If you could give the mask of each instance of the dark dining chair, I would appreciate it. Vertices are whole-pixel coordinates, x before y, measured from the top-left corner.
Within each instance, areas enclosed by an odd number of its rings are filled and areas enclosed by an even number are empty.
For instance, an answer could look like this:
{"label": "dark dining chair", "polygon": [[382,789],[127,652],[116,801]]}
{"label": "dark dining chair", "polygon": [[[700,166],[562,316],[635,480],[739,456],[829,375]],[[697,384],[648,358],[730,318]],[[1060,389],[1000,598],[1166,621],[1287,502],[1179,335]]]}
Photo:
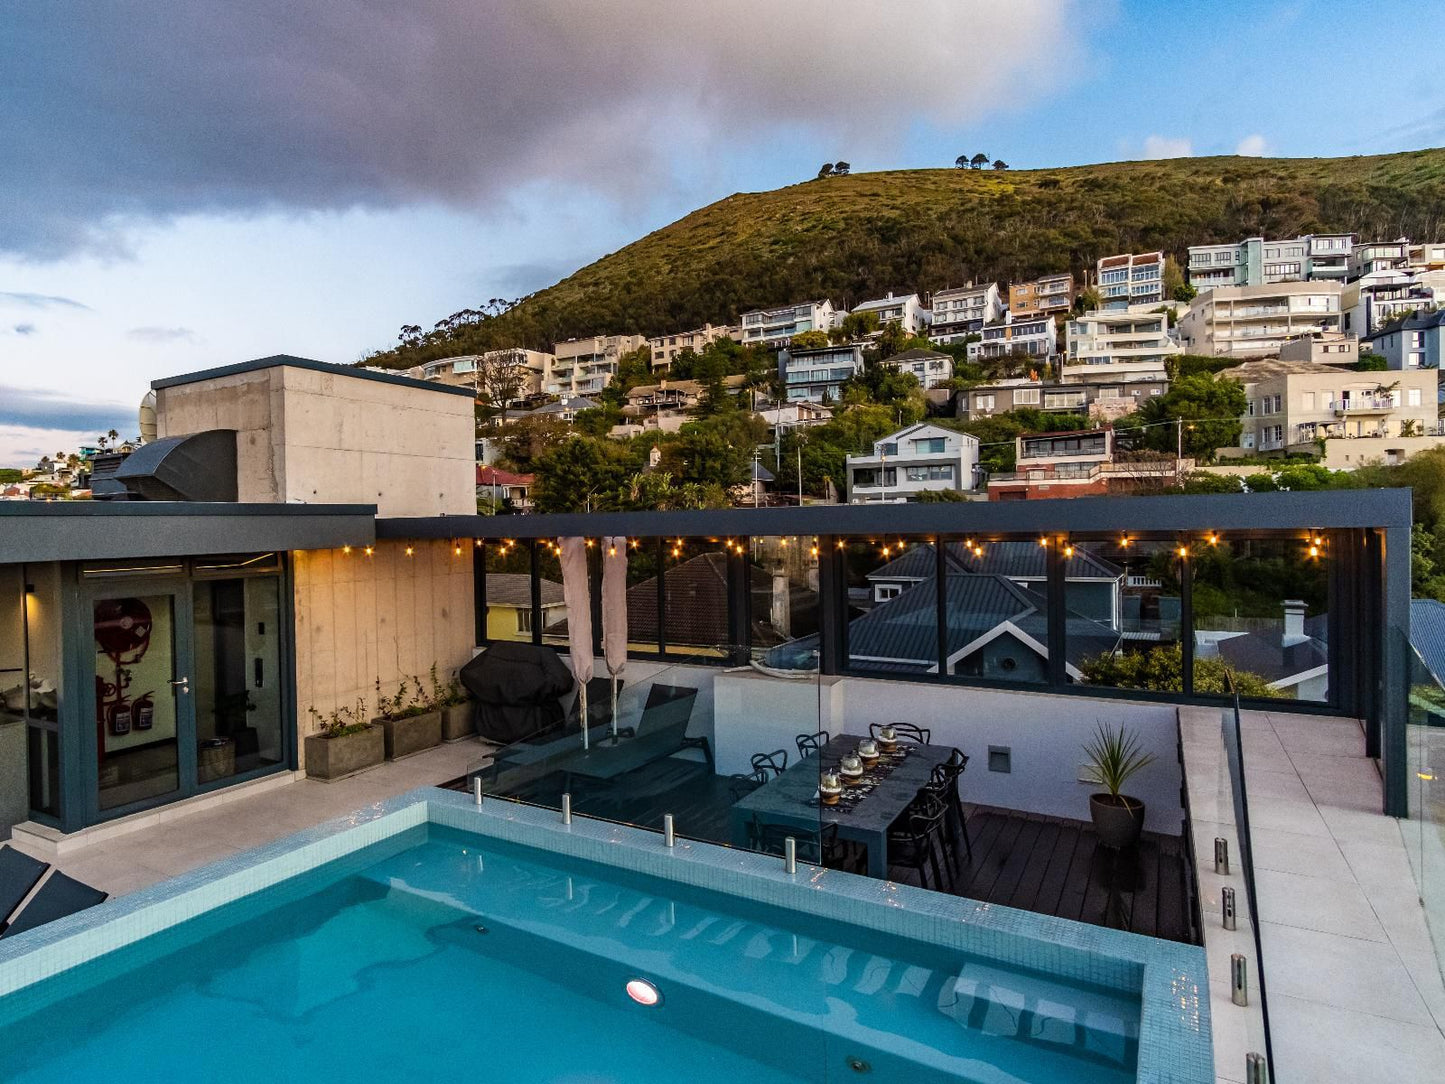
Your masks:
{"label": "dark dining chair", "polygon": [[830,734],[826,731],[819,731],[812,734],[798,734],[795,740],[800,758],[805,758],[821,751],[830,739]]}
{"label": "dark dining chair", "polygon": [[751,766],[755,770],[768,770],[775,776],[779,776],[786,770],[788,763],[788,755],[786,750],[780,749],[769,753],[754,753],[750,759]]}
{"label": "dark dining chair", "polygon": [[944,825],[945,859],[953,870],[957,871],[957,846],[960,836],[964,844],[968,861],[972,861],[971,840],[968,833],[966,813],[961,800],[960,780],[970,758],[955,747],[946,762],[934,766],[930,775],[930,781],[919,794],[934,797],[943,803],[947,814]]}
{"label": "dark dining chair", "polygon": [[729,777],[728,789],[731,804],[735,804],[754,791],[766,784],[769,780],[770,776],[766,769],[756,769],[749,773],[737,773]]}
{"label": "dark dining chair", "polygon": [[[942,890],[946,873],[949,892],[954,886],[953,872],[946,861],[940,866],[939,851],[944,845],[943,833],[948,811],[943,801],[925,792],[901,821],[903,825],[890,828],[888,835],[888,853],[890,866],[904,866],[916,869],[921,887]],[[930,886],[928,873],[931,869],[933,882]]]}
{"label": "dark dining chair", "polygon": [[877,741],[879,732],[884,725],[891,725],[899,739],[910,741],[919,744],[931,744],[931,729],[920,727],[914,724],[904,723],[880,724],[869,724],[869,735]]}

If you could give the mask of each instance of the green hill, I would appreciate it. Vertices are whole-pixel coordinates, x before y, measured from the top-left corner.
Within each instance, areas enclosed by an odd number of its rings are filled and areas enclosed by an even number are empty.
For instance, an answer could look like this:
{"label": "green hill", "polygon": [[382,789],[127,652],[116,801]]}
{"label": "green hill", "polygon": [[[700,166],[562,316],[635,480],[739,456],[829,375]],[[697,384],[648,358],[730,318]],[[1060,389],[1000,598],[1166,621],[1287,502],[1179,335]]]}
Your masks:
{"label": "green hill", "polygon": [[1349,230],[1369,239],[1445,237],[1445,148],[1386,155],[1331,159],[1191,158],[1029,171],[918,170],[868,173],[809,181],[773,191],[731,195],[612,253],[495,317],[455,316],[404,347],[383,351],[369,361],[399,367],[443,356],[513,344],[544,349],[556,339],[607,332],[656,334],[734,320],[740,311],[825,296],[845,306],[892,291],[928,291],[973,280],[1019,280],[1050,272],[1091,268],[1098,257],[1118,252],[1163,249],[1181,257],[1189,244]]}

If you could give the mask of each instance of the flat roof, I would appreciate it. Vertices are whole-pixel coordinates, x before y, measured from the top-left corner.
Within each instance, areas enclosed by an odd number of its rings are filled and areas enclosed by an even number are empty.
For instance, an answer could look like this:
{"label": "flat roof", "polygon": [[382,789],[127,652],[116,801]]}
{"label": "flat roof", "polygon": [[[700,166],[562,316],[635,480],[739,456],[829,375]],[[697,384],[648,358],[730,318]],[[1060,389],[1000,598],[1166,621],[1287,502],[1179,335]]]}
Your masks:
{"label": "flat roof", "polygon": [[1337,491],[1277,492],[1253,494],[1107,496],[1016,501],[844,505],[654,512],[536,514],[505,516],[454,516],[377,519],[376,527],[379,538],[550,538],[574,536],[709,537],[780,535],[828,535],[844,537],[951,534],[989,536],[1067,533],[1103,535],[1211,531],[1261,534],[1349,528],[1409,528],[1412,522],[1410,488],[1350,490],[1346,499]]}
{"label": "flat roof", "polygon": [[330,374],[374,381],[442,393],[475,397],[475,390],[352,366],[339,365],[290,355],[279,354],[229,365],[153,380],[150,387],[156,390],[284,366]]}
{"label": "flat roof", "polygon": [[319,549],[374,542],[376,505],[270,504],[126,501],[0,502],[0,563],[171,557],[242,552]]}

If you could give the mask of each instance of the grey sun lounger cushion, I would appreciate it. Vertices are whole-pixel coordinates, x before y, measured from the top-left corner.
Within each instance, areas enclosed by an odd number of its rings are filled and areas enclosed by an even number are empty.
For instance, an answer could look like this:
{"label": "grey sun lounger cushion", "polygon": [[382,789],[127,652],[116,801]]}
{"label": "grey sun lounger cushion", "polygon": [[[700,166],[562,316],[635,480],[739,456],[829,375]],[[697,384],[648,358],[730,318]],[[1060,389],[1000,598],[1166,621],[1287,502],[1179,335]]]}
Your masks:
{"label": "grey sun lounger cushion", "polygon": [[101,903],[108,897],[106,893],[55,871],[15,919],[0,936],[4,937],[38,927]]}
{"label": "grey sun lounger cushion", "polygon": [[47,863],[40,861],[9,846],[0,847],[0,929],[4,928],[6,920],[41,879],[49,867]]}

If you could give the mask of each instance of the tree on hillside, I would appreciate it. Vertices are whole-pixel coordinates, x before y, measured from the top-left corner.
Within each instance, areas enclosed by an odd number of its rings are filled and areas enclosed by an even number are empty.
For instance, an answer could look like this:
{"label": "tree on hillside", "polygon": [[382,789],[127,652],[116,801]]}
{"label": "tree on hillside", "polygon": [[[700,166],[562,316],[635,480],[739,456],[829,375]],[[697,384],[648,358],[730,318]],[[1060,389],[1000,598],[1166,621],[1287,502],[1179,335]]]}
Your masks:
{"label": "tree on hillside", "polygon": [[1098,290],[1094,286],[1086,287],[1077,294],[1074,300],[1073,310],[1077,316],[1087,312],[1097,310],[1102,306],[1102,298]]}
{"label": "tree on hillside", "polygon": [[492,351],[477,358],[474,373],[475,390],[479,398],[484,398],[489,407],[498,412],[500,423],[505,423],[507,405],[520,397],[527,384],[529,374],[524,360],[525,356],[520,350]]}
{"label": "tree on hillside", "polygon": [[1162,276],[1162,292],[1165,297],[1175,300],[1188,300],[1193,299],[1176,297],[1176,292],[1187,285],[1181,268],[1173,256],[1169,255],[1165,258]]}
{"label": "tree on hillside", "polygon": [[992,164],[992,170],[1001,171],[1009,169],[1009,165],[1001,159],[995,159]]}
{"label": "tree on hillside", "polygon": [[969,157],[966,153],[958,156],[955,161],[955,167],[959,169],[965,169],[969,168]]}
{"label": "tree on hillside", "polygon": [[1353,367],[1356,371],[1368,372],[1373,371],[1387,371],[1388,363],[1385,357],[1376,353],[1366,351],[1360,353],[1357,361]]}
{"label": "tree on hillside", "polygon": [[864,338],[879,328],[879,321],[876,312],[867,311],[851,313],[844,317],[840,325],[829,332],[831,340],[841,343]]}
{"label": "tree on hillside", "polygon": [[825,347],[829,344],[828,334],[822,330],[812,329],[805,331],[799,332],[790,337],[790,348],[799,350],[818,349]]}
{"label": "tree on hillside", "polygon": [[[1238,446],[1247,400],[1242,384],[1232,379],[1200,373],[1180,377],[1172,381],[1168,393],[1148,399],[1133,418],[1133,426],[1144,426],[1139,431],[1143,447],[1169,452],[1181,446],[1184,454],[1202,460],[1212,460],[1217,447]],[[1130,428],[1130,419],[1116,423],[1115,428],[1120,431]]]}
{"label": "tree on hillside", "polygon": [[989,160],[989,155],[982,153],[976,153],[970,160],[970,166],[974,169],[981,169]]}
{"label": "tree on hillside", "polygon": [[851,169],[851,165],[846,161],[839,161],[834,165],[833,170],[834,175],[839,176],[844,176],[848,175]]}
{"label": "tree on hillside", "polygon": [[896,320],[890,320],[882,329],[876,343],[880,360],[891,357],[901,352],[908,347],[910,336],[904,331],[900,322]]}
{"label": "tree on hillside", "polygon": [[831,175],[834,171],[834,163],[824,163],[820,168],[817,174],[817,178],[820,179]]}

